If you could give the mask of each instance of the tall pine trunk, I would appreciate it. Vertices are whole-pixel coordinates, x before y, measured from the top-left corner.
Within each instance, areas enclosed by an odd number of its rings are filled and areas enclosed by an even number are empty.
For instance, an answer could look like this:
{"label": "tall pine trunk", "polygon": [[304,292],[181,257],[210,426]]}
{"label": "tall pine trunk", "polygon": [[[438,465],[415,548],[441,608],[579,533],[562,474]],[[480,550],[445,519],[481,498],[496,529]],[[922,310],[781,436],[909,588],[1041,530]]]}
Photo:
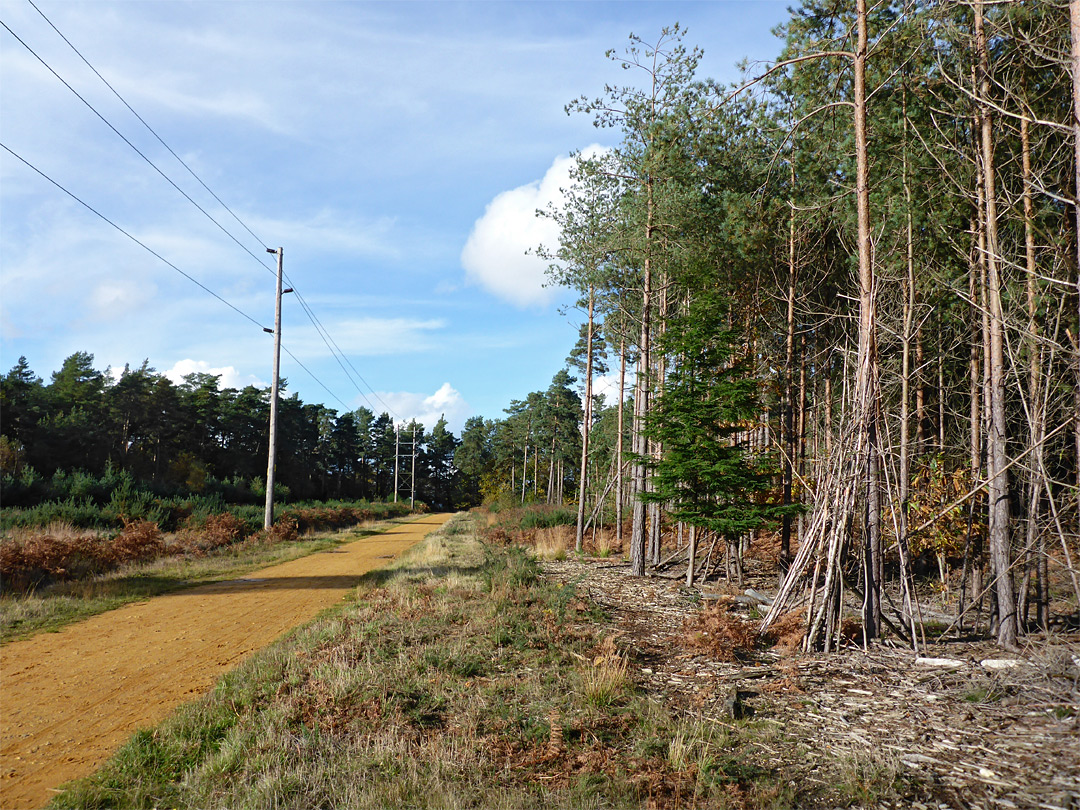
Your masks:
{"label": "tall pine trunk", "polygon": [[585,407],[583,417],[582,446],[575,546],[577,552],[581,552],[583,548],[587,469],[587,464],[592,417],[592,378],[593,344],[594,288],[590,284],[588,295],[588,317],[586,347],[586,355]]}
{"label": "tall pine trunk", "polygon": [[[1074,180],[1075,201],[1074,205],[1077,270],[1076,285],[1078,296],[1078,307],[1080,307],[1080,0],[1069,0],[1071,38],[1071,66],[1073,97]],[[1075,366],[1077,377],[1074,389],[1074,437],[1077,471],[1077,488],[1078,512],[1080,512],[1080,343],[1078,343]]]}
{"label": "tall pine trunk", "polygon": [[856,158],[856,194],[857,202],[859,305],[857,370],[855,400],[858,415],[857,428],[866,437],[865,482],[867,506],[864,545],[865,556],[863,621],[865,637],[869,639],[877,636],[880,622],[881,518],[879,491],[879,470],[877,363],[875,333],[874,272],[872,262],[869,205],[869,177],[867,143],[867,102],[865,76],[868,42],[866,0],[856,0],[857,42],[854,57],[854,127]]}
{"label": "tall pine trunk", "polygon": [[619,397],[617,409],[616,467],[616,486],[615,490],[616,504],[616,541],[621,549],[623,538],[624,504],[624,464],[623,457],[625,428],[624,423],[625,387],[626,361],[626,342],[625,335],[620,335],[620,350]]}
{"label": "tall pine trunk", "polygon": [[652,274],[651,247],[653,232],[653,181],[650,175],[646,181],[646,230],[642,296],[641,326],[633,420],[633,449],[635,456],[633,467],[633,485],[634,495],[631,540],[631,570],[634,575],[644,576],[645,572],[648,537],[646,533],[646,506],[640,497],[646,488],[646,469],[644,458],[649,449],[645,433],[645,421],[649,403],[649,389],[648,376],[651,370],[651,342],[650,320],[652,301]]}
{"label": "tall pine trunk", "polygon": [[1018,633],[1016,602],[1011,569],[1009,482],[1007,467],[1007,432],[1005,411],[1004,319],[1001,296],[1002,285],[1000,264],[993,143],[993,118],[988,100],[990,89],[990,66],[983,20],[983,0],[976,0],[975,7],[976,46],[980,76],[979,95],[982,106],[981,125],[981,142],[986,210],[986,241],[987,297],[990,334],[990,428],[988,438],[989,484],[989,519],[988,538],[998,606],[998,645],[1008,648],[1015,647]]}
{"label": "tall pine trunk", "polygon": [[1031,452],[1032,456],[1029,467],[1025,543],[1025,553],[1035,574],[1036,612],[1038,625],[1044,629],[1048,626],[1047,576],[1045,539],[1039,527],[1044,461],[1043,439],[1045,434],[1046,407],[1041,394],[1042,361],[1039,339],[1036,272],[1037,268],[1034,231],[1033,175],[1031,165],[1029,122],[1026,117],[1021,120],[1023,196],[1028,324],[1026,339],[1029,365],[1028,390]]}

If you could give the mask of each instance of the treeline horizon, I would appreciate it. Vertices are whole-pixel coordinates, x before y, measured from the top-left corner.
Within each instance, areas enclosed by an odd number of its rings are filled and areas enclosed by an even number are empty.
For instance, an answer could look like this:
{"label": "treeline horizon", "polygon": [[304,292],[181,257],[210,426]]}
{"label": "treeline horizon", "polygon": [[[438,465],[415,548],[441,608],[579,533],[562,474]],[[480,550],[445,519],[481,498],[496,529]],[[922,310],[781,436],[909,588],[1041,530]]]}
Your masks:
{"label": "treeline horizon", "polygon": [[[4,507],[32,506],[45,501],[76,497],[106,503],[114,489],[132,485],[162,495],[213,495],[228,503],[261,503],[265,495],[270,386],[220,387],[220,375],[195,372],[178,384],[156,371],[147,358],[137,368],[128,364],[119,375],[94,368],[94,355],[80,351],[69,356],[46,384],[23,356],[0,380],[0,498]],[[575,377],[564,367],[547,388],[510,403],[504,418],[469,417],[457,438],[441,417],[431,431],[414,419],[396,426],[392,416],[363,407],[341,413],[324,405],[303,403],[298,394],[285,395],[285,379],[279,404],[275,497],[282,501],[393,500],[397,455],[399,499],[409,500],[413,470],[412,443],[416,440],[416,500],[435,509],[459,509],[498,499],[559,504],[576,500],[583,408]]]}
{"label": "treeline horizon", "polygon": [[[255,503],[264,498],[268,447],[270,386],[220,387],[220,375],[193,372],[177,384],[144,361],[137,367],[127,365],[118,376],[94,368],[94,355],[80,351],[68,356],[46,385],[23,357],[0,380],[0,466],[3,506],[30,506],[52,497],[67,497],[73,491],[108,499],[108,493],[95,490],[115,485],[120,473],[142,488],[161,494],[215,495],[230,503]],[[284,395],[279,400],[275,497],[286,501],[393,500],[396,451],[399,456],[398,497],[408,502],[412,491],[412,443],[416,441],[415,496],[417,501],[442,510],[472,505],[477,487],[453,465],[459,443],[441,418],[430,431],[415,419],[396,427],[392,416],[362,407],[342,413],[325,405],[303,403],[298,394]],[[83,475],[82,490],[70,483],[77,474]]]}

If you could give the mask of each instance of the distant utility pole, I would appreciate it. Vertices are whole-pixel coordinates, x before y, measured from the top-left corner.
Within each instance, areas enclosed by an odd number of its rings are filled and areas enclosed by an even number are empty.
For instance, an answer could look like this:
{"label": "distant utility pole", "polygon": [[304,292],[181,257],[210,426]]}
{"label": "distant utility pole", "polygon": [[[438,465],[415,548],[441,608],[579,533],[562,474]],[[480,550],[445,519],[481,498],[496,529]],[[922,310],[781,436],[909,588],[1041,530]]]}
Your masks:
{"label": "distant utility pole", "polygon": [[412,480],[411,485],[410,508],[414,508],[415,500],[415,480],[416,452],[416,422],[414,418],[412,428],[412,465],[411,476]]}
{"label": "distant utility pole", "polygon": [[273,372],[271,391],[268,455],[268,464],[266,480],[266,494],[264,518],[264,529],[270,529],[273,522],[273,497],[275,477],[275,465],[280,358],[281,346],[281,309],[283,293],[292,293],[292,288],[282,290],[283,266],[283,247],[275,249],[267,248],[267,252],[277,256],[277,271],[274,330],[263,329],[274,334],[274,349]]}
{"label": "distant utility pole", "polygon": [[400,434],[400,427],[395,424],[395,452],[394,475],[394,502],[398,503],[399,481],[399,456]]}

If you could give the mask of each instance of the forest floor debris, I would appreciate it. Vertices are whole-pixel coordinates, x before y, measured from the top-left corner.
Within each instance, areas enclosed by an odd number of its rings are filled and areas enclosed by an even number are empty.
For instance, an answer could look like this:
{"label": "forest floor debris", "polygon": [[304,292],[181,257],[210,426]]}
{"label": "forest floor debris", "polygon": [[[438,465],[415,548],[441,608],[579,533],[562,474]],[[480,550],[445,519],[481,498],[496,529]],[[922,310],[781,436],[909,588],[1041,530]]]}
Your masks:
{"label": "forest floor debris", "polygon": [[[806,654],[791,648],[746,650],[723,661],[694,641],[703,632],[702,615],[726,609],[734,619],[750,622],[757,611],[729,597],[703,601],[701,592],[669,579],[631,577],[628,567],[607,559],[544,560],[541,568],[553,581],[576,584],[580,598],[608,613],[617,624],[631,661],[631,674],[640,687],[693,716],[721,724],[732,722],[733,693],[743,715],[776,727],[776,733],[755,742],[763,765],[777,770],[789,784],[835,786],[837,803],[878,803],[870,786],[892,781],[900,805],[957,808],[980,807],[1067,808],[1080,806],[1080,633],[1058,633],[1030,637],[1019,656],[1004,654],[992,643],[981,641],[936,641],[916,655],[912,650],[875,644],[865,651],[853,643],[832,655]],[[947,667],[933,663],[933,659],[948,660]]]}

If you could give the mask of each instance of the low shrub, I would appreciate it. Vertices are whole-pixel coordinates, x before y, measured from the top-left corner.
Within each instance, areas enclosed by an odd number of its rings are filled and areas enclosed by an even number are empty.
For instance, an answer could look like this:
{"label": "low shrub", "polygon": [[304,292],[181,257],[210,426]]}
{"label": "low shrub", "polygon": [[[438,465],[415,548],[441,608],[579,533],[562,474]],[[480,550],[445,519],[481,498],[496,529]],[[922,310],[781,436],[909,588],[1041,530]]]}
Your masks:
{"label": "low shrub", "polygon": [[176,538],[176,547],[184,553],[200,556],[208,552],[243,540],[248,533],[245,524],[234,514],[227,512],[206,516],[202,521],[189,519],[188,523],[181,529]]}
{"label": "low shrub", "polygon": [[[222,509],[218,496],[188,498],[156,499],[123,486],[113,492],[110,505],[103,508],[94,505],[89,498],[41,504],[28,509],[4,509],[2,527],[6,535],[0,542],[0,591],[23,591],[56,581],[90,578],[128,563],[149,560],[169,554],[202,555],[249,540],[273,544],[295,541],[301,533],[351,527],[362,522],[409,514],[408,504],[337,503],[286,508],[269,531],[262,531],[263,507],[246,504]],[[174,528],[179,524],[174,539],[167,545],[162,533],[164,527]]]}
{"label": "low shrub", "polygon": [[369,521],[409,515],[410,507],[404,503],[328,502],[315,505],[288,505],[283,511],[283,515],[295,521],[298,533],[303,534],[315,531],[324,531],[351,527]]}
{"label": "low shrub", "polygon": [[685,642],[692,649],[707,654],[720,661],[732,662],[744,657],[758,647],[760,641],[756,625],[730,612],[728,604],[723,601],[717,601],[703,609],[700,613],[687,619],[683,626]]}
{"label": "low shrub", "polygon": [[25,532],[20,536],[0,540],[0,582],[5,590],[25,590],[55,580],[82,578],[100,573],[115,565],[115,552],[110,538],[77,529],[68,525],[57,524],[44,531]]}
{"label": "low shrub", "polygon": [[25,508],[9,507],[5,503],[5,507],[0,513],[0,529],[5,531],[20,528],[41,528],[60,523],[87,530],[98,529],[102,530],[119,528],[114,515],[106,513],[89,499],[79,500],[71,498],[61,501],[52,501]]}
{"label": "low shrub", "polygon": [[525,508],[520,520],[520,528],[525,529],[539,529],[567,525],[575,525],[577,520],[576,511],[570,508],[559,506],[531,505]]}
{"label": "low shrub", "polygon": [[108,543],[108,558],[102,561],[109,564],[120,564],[151,559],[164,554],[165,547],[160,529],[157,524],[142,520],[127,521],[120,533]]}

